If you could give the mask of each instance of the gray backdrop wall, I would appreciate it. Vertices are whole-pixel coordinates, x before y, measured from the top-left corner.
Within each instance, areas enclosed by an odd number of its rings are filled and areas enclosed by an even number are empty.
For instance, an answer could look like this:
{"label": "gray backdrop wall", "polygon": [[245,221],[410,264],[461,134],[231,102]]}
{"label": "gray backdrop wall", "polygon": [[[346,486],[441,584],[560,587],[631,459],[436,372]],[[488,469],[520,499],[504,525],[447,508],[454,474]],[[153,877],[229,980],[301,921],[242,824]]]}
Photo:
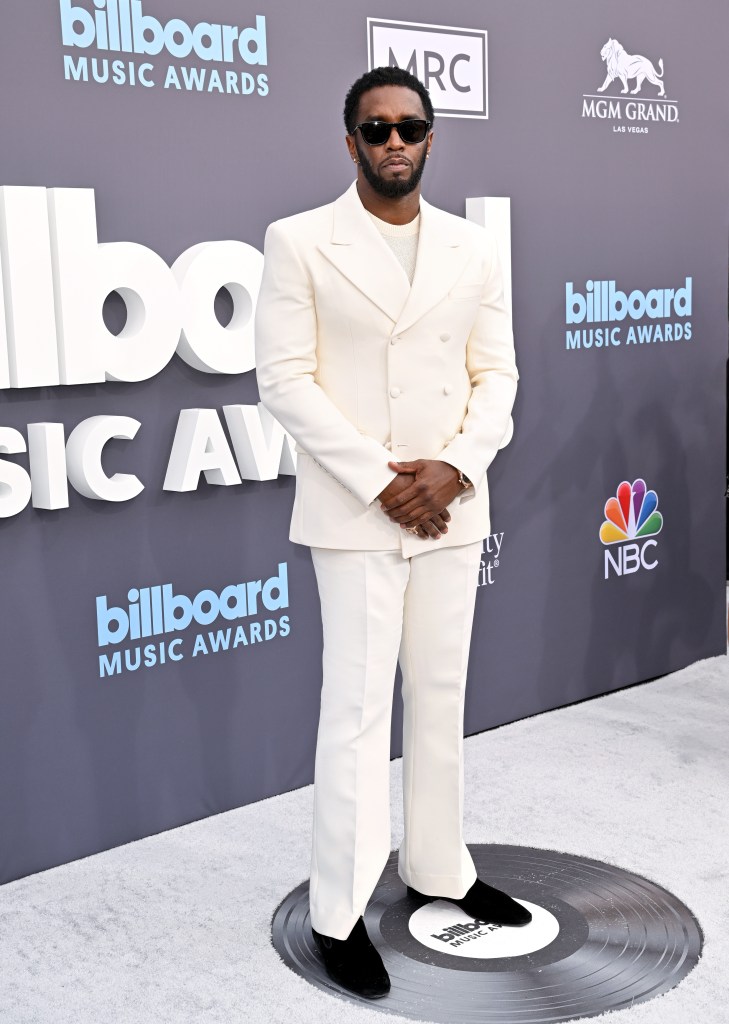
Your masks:
{"label": "gray backdrop wall", "polygon": [[[0,185],[95,189],[100,242],[135,242],[156,251],[168,265],[197,243],[233,239],[261,248],[269,221],[334,199],[352,180],[341,120],[342,96],[368,63],[368,17],[442,26],[426,37],[387,25],[378,45],[410,47],[439,105],[475,115],[439,118],[424,191],[430,201],[463,216],[466,197],[509,196],[512,213],[514,322],[521,379],[513,439],[491,470],[494,535],[485,542],[467,702],[469,733],[656,676],[724,650],[724,367],[726,358],[727,118],[723,72],[729,13],[723,1],[586,4],[581,0],[452,0],[405,0],[385,8],[361,1],[243,5],[238,0],[109,2],[91,24],[91,2],[5,0],[0,17]],[[321,626],[309,554],[286,539],[294,482],[289,473],[225,486],[205,479],[186,492],[163,489],[181,409],[212,409],[257,403],[255,373],[205,374],[176,355],[150,379],[0,389],[0,551],[0,882],[311,782],[318,705]],[[61,423],[66,440],[80,423],[99,416],[128,416],[141,424],[133,440],[110,440],[103,450],[104,473],[136,474],[145,489],[128,501],[99,500],[70,487],[67,507],[43,508],[44,450],[38,423]],[[0,357],[8,348],[7,383],[22,379],[23,345],[41,344],[23,288],[44,261],[21,253],[23,228],[12,221],[19,193],[7,192],[0,208],[5,316],[0,318]],[[188,597],[278,576],[251,614],[163,632],[161,586]],[[136,12],[165,26],[173,19],[212,25],[186,57],[184,27],[155,55],[130,52],[124,19]],[[104,608],[140,608],[140,633],[153,633],[154,665],[144,637],[100,645],[97,602]],[[475,39],[451,28],[487,31],[487,118]],[[243,48],[215,54],[216,25],[237,25]],[[102,300],[92,269],[75,282],[98,315]],[[106,322],[117,332],[126,316],[118,295],[105,302]],[[613,520],[634,506],[622,533],[602,526],[608,499]],[[94,474],[85,466],[83,448],[68,460],[74,481]],[[10,466],[32,469],[34,499],[21,509],[25,476]],[[601,60],[601,48],[617,38],[626,53]],[[216,305],[223,321],[233,310],[224,293]],[[121,61],[104,82],[104,59]],[[203,594],[199,618],[215,610]],[[245,320],[245,295],[238,294],[237,315]],[[396,711],[392,754],[400,752]]]}

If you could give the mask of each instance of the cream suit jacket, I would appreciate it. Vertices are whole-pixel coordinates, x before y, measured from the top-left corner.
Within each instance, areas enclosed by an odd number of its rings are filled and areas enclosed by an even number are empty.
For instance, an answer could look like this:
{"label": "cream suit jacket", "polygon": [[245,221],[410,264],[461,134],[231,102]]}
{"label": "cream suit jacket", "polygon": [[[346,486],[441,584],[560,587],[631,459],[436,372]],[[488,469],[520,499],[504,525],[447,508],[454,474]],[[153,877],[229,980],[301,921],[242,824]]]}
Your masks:
{"label": "cream suit jacket", "polygon": [[[294,438],[297,454],[296,491],[289,539],[309,546],[356,549],[401,549],[404,557],[434,548],[471,543],[490,534],[487,470],[507,430],[518,378],[510,322],[504,303],[501,272],[494,239],[488,230],[420,201],[421,221],[413,286],[361,203],[355,184],[331,204],[272,223],[266,233],[264,269],[255,322],[256,365],[261,401]],[[390,460],[408,461],[440,458],[463,472],[475,485],[451,502],[449,532],[436,541],[412,535],[387,518],[376,498],[396,474],[387,465]]]}

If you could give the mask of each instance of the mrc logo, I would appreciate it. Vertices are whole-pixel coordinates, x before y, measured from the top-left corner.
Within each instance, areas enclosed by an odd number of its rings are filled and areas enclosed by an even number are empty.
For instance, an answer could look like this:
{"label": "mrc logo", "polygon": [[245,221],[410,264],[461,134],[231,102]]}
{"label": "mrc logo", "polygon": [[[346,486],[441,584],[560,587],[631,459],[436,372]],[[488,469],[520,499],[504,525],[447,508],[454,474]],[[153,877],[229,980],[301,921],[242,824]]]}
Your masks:
{"label": "mrc logo", "polygon": [[398,67],[409,72],[421,80],[428,91],[437,115],[449,117],[488,118],[487,55],[487,32],[482,29],[467,29],[455,27],[367,18],[369,70],[378,67]]}
{"label": "mrc logo", "polygon": [[647,489],[645,481],[639,478],[632,483],[623,480],[617,489],[616,495],[606,502],[604,510],[605,520],[600,529],[600,540],[605,545],[604,560],[604,578],[608,579],[611,573],[618,576],[631,574],[642,568],[650,571],[658,565],[654,550],[658,547],[655,538],[663,529],[663,516],[658,510],[658,497],[655,491]]}

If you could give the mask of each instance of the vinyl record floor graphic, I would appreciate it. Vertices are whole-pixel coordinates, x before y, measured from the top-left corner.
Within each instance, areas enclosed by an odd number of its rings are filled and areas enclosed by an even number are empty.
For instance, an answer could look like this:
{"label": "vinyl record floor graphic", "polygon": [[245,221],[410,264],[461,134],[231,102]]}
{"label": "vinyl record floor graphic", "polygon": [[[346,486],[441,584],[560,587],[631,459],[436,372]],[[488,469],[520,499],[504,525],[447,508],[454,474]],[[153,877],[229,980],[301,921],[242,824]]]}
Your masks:
{"label": "vinyl record floor graphic", "polygon": [[307,881],[290,893],[275,912],[271,929],[274,946],[288,966],[316,986],[355,1003],[408,1018],[451,1024],[553,1024],[624,1008],[662,994],[679,983],[696,964],[702,951],[702,931],[688,908],[668,891],[647,879],[614,866],[561,852],[504,845],[471,845],[471,852],[480,878],[514,896],[532,912],[532,922],[521,928],[502,927],[475,920],[445,899],[424,905],[408,897],[397,872],[397,853],[392,853],[364,916],[369,935],[381,953],[393,985],[389,994],[378,1001],[364,1000],[329,980],[311,936]]}

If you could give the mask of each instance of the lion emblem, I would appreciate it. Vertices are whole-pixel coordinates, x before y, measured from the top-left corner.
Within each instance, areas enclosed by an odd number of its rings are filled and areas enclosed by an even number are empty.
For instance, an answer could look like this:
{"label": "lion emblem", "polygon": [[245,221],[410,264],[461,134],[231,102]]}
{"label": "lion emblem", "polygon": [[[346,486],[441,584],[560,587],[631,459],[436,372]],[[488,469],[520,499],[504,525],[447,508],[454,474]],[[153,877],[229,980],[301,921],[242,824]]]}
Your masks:
{"label": "lion emblem", "polygon": [[611,39],[601,48],[601,59],[606,63],[607,73],[603,84],[598,88],[598,92],[604,91],[612,81],[619,77],[623,85],[622,93],[628,93],[628,82],[631,78],[636,80],[636,84],[631,94],[638,94],[645,78],[660,89],[658,96],[665,96],[665,91],[663,83],[663,60],[659,59],[660,74],[656,70],[651,61],[640,55],[630,55],[616,39]]}

